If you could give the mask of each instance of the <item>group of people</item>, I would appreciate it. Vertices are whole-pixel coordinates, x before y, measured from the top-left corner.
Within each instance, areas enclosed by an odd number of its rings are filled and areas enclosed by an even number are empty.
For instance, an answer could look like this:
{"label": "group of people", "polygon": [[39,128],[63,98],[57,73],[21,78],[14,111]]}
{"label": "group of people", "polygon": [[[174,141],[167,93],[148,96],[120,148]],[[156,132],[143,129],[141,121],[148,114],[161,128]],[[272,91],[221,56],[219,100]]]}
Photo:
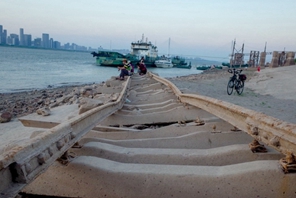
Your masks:
{"label": "group of people", "polygon": [[[118,69],[119,71],[120,69],[120,74],[118,79],[123,81],[125,76],[130,76],[134,74],[134,67],[131,63],[131,62],[124,59],[123,62],[123,66],[119,66]],[[145,75],[147,73],[147,69],[144,62],[144,57],[142,57],[140,61],[137,64],[137,71],[139,75]]]}

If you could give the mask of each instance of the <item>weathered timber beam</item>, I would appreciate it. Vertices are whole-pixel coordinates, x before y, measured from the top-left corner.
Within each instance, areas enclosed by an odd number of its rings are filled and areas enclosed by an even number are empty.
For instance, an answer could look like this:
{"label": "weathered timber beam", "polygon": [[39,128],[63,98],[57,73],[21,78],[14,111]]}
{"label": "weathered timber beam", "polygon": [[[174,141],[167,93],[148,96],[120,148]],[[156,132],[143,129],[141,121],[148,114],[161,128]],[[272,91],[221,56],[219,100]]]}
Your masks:
{"label": "weathered timber beam", "polygon": [[296,125],[277,119],[267,115],[232,104],[227,102],[204,96],[191,94],[182,94],[179,90],[174,84],[169,81],[151,73],[148,73],[151,77],[160,82],[171,88],[181,101],[181,102],[189,104],[195,106],[204,110],[228,122],[241,130],[246,132],[257,140],[261,141],[265,144],[270,146],[274,148],[280,152],[286,155],[292,153],[296,156]]}
{"label": "weathered timber beam", "polygon": [[14,148],[0,156],[0,174],[6,178],[2,178],[5,183],[1,183],[0,192],[0,197],[14,197],[25,185],[34,180],[37,176],[43,172],[70,148],[101,121],[123,107],[127,95],[127,91],[130,84],[130,78],[128,78],[117,100],[95,108],[73,118],[45,131],[34,138],[28,143],[20,147]]}

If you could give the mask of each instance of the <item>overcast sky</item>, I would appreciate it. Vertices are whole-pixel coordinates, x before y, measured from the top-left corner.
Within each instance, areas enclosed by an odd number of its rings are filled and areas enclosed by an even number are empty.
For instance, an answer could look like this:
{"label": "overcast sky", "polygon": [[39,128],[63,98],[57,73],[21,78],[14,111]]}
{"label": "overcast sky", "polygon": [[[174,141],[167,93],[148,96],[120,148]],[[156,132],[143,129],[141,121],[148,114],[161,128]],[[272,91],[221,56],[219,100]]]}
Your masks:
{"label": "overcast sky", "polygon": [[[202,57],[212,57],[227,58],[231,51],[231,42],[236,39],[236,49],[240,49],[243,43],[245,44],[245,52],[252,50],[264,51],[265,42],[267,42],[267,51],[283,50],[296,51],[296,0],[222,0],[152,0],[146,1],[140,0],[55,0],[0,0],[0,24],[10,33],[19,34],[19,28],[24,28],[25,34],[31,34],[32,38],[41,37],[42,33],[47,33],[55,40],[59,41],[63,44],[68,42],[95,48],[101,46],[107,49],[130,49],[130,43],[141,39],[143,33],[158,48],[160,53],[187,55],[194,55]],[[171,40],[169,48],[169,37]]]}

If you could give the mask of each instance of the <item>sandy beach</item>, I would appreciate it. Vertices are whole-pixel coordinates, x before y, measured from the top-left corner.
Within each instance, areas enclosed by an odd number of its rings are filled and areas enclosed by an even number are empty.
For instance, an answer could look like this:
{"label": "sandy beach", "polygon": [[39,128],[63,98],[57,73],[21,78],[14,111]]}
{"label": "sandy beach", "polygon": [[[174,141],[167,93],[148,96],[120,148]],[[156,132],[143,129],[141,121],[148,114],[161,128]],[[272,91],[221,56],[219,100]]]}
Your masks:
{"label": "sandy beach", "polygon": [[248,69],[243,71],[242,73],[246,74],[247,78],[244,91],[241,96],[234,92],[231,96],[227,94],[227,83],[231,74],[226,71],[228,70],[209,70],[200,75],[195,75],[169,79],[184,93],[195,93],[207,96],[232,103],[249,109],[264,113],[264,114],[292,123],[296,123],[296,108],[295,104],[296,98],[296,80],[294,76],[296,72],[296,66],[284,66],[286,67],[270,68],[264,68],[259,72],[254,69]]}
{"label": "sandy beach", "polygon": [[[196,74],[182,77],[168,78],[184,93],[193,93],[203,95],[225,101],[250,109],[254,110],[279,119],[296,124],[296,108],[295,104],[296,96],[296,82],[294,75],[296,72],[296,66],[285,66],[287,67],[271,68],[264,68],[259,72],[254,69],[247,69],[242,72],[247,75],[247,79],[245,83],[245,88],[243,94],[239,96],[235,91],[232,95],[228,95],[226,91],[227,83],[231,74],[224,70],[215,69],[206,71],[201,74]],[[80,89],[86,85],[78,87],[61,87],[57,88],[18,93],[0,94],[0,113],[7,112],[11,113],[14,120],[20,117],[34,112],[45,105],[47,100],[48,103],[64,97],[73,92],[73,88]]]}

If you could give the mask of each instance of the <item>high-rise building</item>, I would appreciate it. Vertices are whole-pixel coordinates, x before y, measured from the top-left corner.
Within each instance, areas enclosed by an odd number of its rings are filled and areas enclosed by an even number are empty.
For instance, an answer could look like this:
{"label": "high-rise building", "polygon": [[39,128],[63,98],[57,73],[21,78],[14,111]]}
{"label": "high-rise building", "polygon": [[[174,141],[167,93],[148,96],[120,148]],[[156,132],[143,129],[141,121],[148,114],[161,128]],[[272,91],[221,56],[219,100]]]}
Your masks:
{"label": "high-rise building", "polygon": [[27,34],[24,34],[24,46],[31,47],[32,45],[32,36]]}
{"label": "high-rise building", "polygon": [[35,40],[34,38],[33,45],[35,47],[41,47],[42,46],[42,42],[41,38],[36,38]]}
{"label": "high-rise building", "polygon": [[42,36],[42,47],[45,48],[49,48],[50,44],[49,46],[49,34],[43,33]]}
{"label": "high-rise building", "polygon": [[53,48],[56,49],[61,49],[61,43],[57,41],[54,41],[53,44]]}
{"label": "high-rise building", "polygon": [[3,27],[4,26],[0,25],[0,45],[2,42],[2,37],[3,31]]}
{"label": "high-rise building", "polygon": [[50,38],[49,43],[49,48],[53,49],[51,48],[53,48],[53,44],[54,42],[53,38]]}
{"label": "high-rise building", "polygon": [[20,36],[19,34],[20,41],[20,45],[23,46],[24,46],[24,29],[22,28],[20,28]]}
{"label": "high-rise building", "polygon": [[16,34],[10,34],[10,35],[7,39],[7,44],[17,46],[19,46],[19,36]]}
{"label": "high-rise building", "polygon": [[6,44],[7,42],[7,30],[4,29],[2,33],[1,40],[1,44]]}

